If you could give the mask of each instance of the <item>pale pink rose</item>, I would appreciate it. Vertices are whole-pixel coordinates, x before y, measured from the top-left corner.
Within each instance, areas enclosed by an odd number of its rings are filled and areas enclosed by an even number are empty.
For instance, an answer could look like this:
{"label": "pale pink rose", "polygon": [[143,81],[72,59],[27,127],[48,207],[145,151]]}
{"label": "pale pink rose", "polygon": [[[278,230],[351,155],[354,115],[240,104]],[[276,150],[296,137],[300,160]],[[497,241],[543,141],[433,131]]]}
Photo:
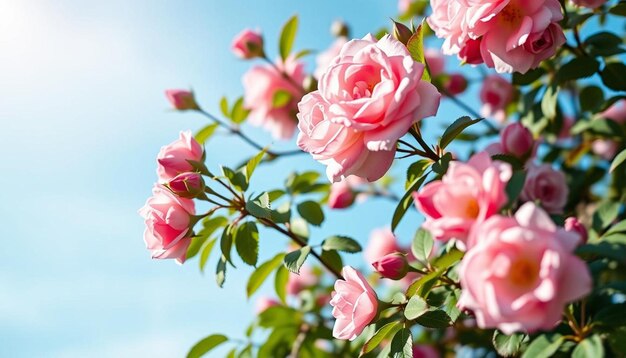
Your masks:
{"label": "pale pink rose", "polygon": [[157,174],[160,181],[167,182],[176,176],[181,173],[192,171],[194,170],[193,166],[188,162],[189,160],[198,162],[202,162],[203,152],[203,148],[194,138],[191,131],[181,131],[179,139],[167,145],[162,147],[157,157]]}
{"label": "pale pink rose", "polygon": [[328,49],[320,53],[316,58],[316,68],[314,74],[315,78],[320,79],[324,73],[325,73],[335,57],[339,55],[342,48],[348,41],[347,37],[339,36]]}
{"label": "pale pink rose", "polygon": [[398,10],[400,14],[404,14],[408,11],[409,11],[411,4],[415,2],[417,0],[399,0],[398,3]]}
{"label": "pale pink rose", "polygon": [[413,348],[413,358],[439,358],[442,356],[441,355],[438,350],[434,347],[430,345],[425,345],[421,344],[419,345],[414,345]]}
{"label": "pale pink rose", "polygon": [[439,75],[444,73],[445,63],[445,59],[443,55],[439,50],[432,48],[427,48],[424,54],[427,65],[430,72],[431,77],[435,77]]}
{"label": "pale pink rose", "polygon": [[601,6],[605,3],[606,3],[606,0],[571,0],[574,4],[578,6],[583,7],[594,9]]}
{"label": "pale pink rose", "polygon": [[[289,57],[285,61],[277,60],[276,67],[269,65],[258,65],[253,67],[243,76],[244,96],[244,106],[251,111],[249,115],[249,122],[253,125],[263,127],[270,132],[275,139],[289,139],[293,136],[296,126],[296,120],[297,104],[303,93],[302,88],[295,85],[302,85],[305,76],[303,63],[293,57]],[[279,100],[275,107],[275,98],[288,98],[283,103]],[[290,77],[292,81],[288,80],[282,73]]]}
{"label": "pale pink rose", "polygon": [[[426,219],[422,227],[430,232],[436,240],[443,240],[455,239],[465,242],[471,228],[475,223],[483,221],[498,212],[507,201],[506,186],[512,174],[512,170],[509,164],[492,160],[487,152],[479,152],[470,158],[467,163],[454,161],[450,163],[448,171],[441,180],[429,183],[413,194],[418,210],[424,214]],[[467,248],[472,246],[466,244]]]}
{"label": "pale pink rose", "polygon": [[[466,16],[470,2],[458,0],[431,0],[430,3],[432,9],[432,13],[427,19],[428,24],[434,31],[437,37],[445,39],[441,49],[445,55],[451,55],[458,54],[461,49],[470,38],[467,33]],[[500,3],[500,0],[495,3]]]}
{"label": "pale pink rose", "polygon": [[298,144],[303,150],[312,154],[313,158],[326,165],[328,178],[333,182],[352,174],[374,182],[384,175],[393,162],[397,140],[405,134],[412,125],[421,119],[436,114],[441,96],[433,85],[421,80],[424,67],[413,60],[403,44],[387,35],[378,41],[369,35],[360,40],[352,40],[346,43],[320,80],[318,90],[304,96],[298,107],[299,130]]}
{"label": "pale pink rose", "polygon": [[302,266],[300,270],[299,274],[290,273],[288,279],[286,287],[286,292],[290,295],[297,295],[303,290],[314,285],[318,282],[318,276],[314,272],[310,266]]}
{"label": "pale pink rose", "polygon": [[516,91],[511,83],[499,75],[490,75],[485,78],[480,91],[480,99],[482,103],[481,111],[481,115],[485,117],[492,117],[500,122],[504,122],[507,116],[506,112],[506,108],[514,99]]}
{"label": "pale pink rose", "polygon": [[460,308],[473,310],[479,328],[497,328],[506,334],[517,332],[533,332],[552,329],[560,320],[565,305],[581,298],[590,292],[592,287],[592,280],[586,264],[572,253],[579,241],[579,235],[556,227],[547,214],[533,203],[525,203],[517,212],[514,218],[496,215],[472,229],[472,236],[476,243],[461,262],[459,274],[463,290],[459,303]]}
{"label": "pale pink rose", "polygon": [[167,186],[174,194],[180,197],[187,198],[195,198],[200,196],[204,194],[205,184],[201,174],[194,172],[186,172],[178,175],[169,182]]}
{"label": "pale pink rose", "polygon": [[269,308],[280,304],[277,300],[272,298],[266,297],[262,297],[258,298],[255,305],[255,312],[257,315],[263,312]]}
{"label": "pale pink rose", "polygon": [[165,187],[157,184],[153,189],[153,195],[149,198],[144,206],[139,210],[139,214],[144,218],[146,227],[144,234],[144,241],[147,247],[151,252],[153,259],[176,259],[177,262],[182,264],[186,258],[186,253],[191,241],[191,216],[195,214],[195,205],[192,200],[178,197],[174,195]]}
{"label": "pale pink rose", "polygon": [[395,280],[399,280],[405,277],[408,273],[409,267],[406,256],[404,254],[397,252],[385,255],[376,261],[371,264],[377,272],[384,278]]}
{"label": "pale pink rose", "polygon": [[345,340],[345,339],[354,340],[373,319],[377,315],[378,301],[376,294],[360,272],[349,266],[345,266],[342,270],[342,279],[337,280],[334,285],[334,290],[331,295],[331,299],[330,303],[333,308],[332,313],[336,320],[333,330],[333,337]]}
{"label": "pale pink rose", "polygon": [[566,205],[569,191],[564,173],[556,170],[549,164],[543,164],[539,165],[529,164],[525,183],[520,198],[525,201],[539,201],[542,208],[551,213],[557,214],[562,212],[565,205]]}
{"label": "pale pink rose", "polygon": [[533,136],[529,129],[528,129],[518,122],[514,122],[504,128],[501,133],[501,142],[504,152],[523,159],[528,158],[533,151],[535,144]]}
{"label": "pale pink rose", "polygon": [[398,244],[396,236],[393,233],[389,228],[386,227],[372,230],[368,243],[364,251],[364,257],[367,263],[373,264],[376,261],[386,255],[397,251],[401,252],[403,251]]}
{"label": "pale pink rose", "polygon": [[350,186],[347,182],[347,180],[343,180],[343,181],[331,184],[329,196],[328,201],[328,206],[333,209],[342,209],[346,208],[350,206],[354,203],[355,198],[355,194]]}
{"label": "pale pink rose", "polygon": [[245,29],[241,32],[235,36],[231,44],[231,51],[237,56],[243,59],[248,59],[261,56],[263,55],[263,38],[260,32],[253,30],[249,29]]}
{"label": "pale pink rose", "polygon": [[564,226],[565,230],[571,232],[577,233],[580,237],[581,244],[587,243],[588,237],[588,232],[584,225],[575,217],[568,217],[565,221]]}
{"label": "pale pink rose", "polygon": [[626,123],[626,99],[620,99],[605,110],[599,114],[600,117],[612,120],[620,124]]}
{"label": "pale pink rose", "polygon": [[164,91],[168,100],[173,107],[178,110],[191,110],[200,109],[196,102],[193,92],[187,90],[177,89],[172,89]]}
{"label": "pale pink rose", "polygon": [[605,160],[612,161],[615,157],[619,148],[617,143],[614,141],[606,139],[597,139],[592,141],[591,148],[592,152],[598,155]]}

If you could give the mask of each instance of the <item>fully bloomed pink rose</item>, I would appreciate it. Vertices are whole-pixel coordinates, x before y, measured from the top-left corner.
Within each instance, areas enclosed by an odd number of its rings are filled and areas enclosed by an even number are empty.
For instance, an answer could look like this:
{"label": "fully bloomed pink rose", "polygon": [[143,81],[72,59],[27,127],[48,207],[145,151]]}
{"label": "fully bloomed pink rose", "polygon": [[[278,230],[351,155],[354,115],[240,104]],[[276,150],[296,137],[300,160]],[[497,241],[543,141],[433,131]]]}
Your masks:
{"label": "fully bloomed pink rose", "polygon": [[149,198],[144,206],[139,210],[139,214],[144,218],[146,227],[144,234],[144,240],[148,249],[152,254],[152,258],[159,259],[176,259],[177,262],[182,264],[185,260],[187,250],[191,242],[191,231],[190,226],[191,220],[191,216],[195,214],[195,205],[192,200],[178,197],[172,194],[168,189],[161,185],[156,185],[153,189],[153,196]]}
{"label": "fully bloomed pink rose", "polygon": [[231,51],[237,56],[243,59],[248,59],[264,55],[263,54],[263,38],[260,32],[249,29],[245,29],[237,35],[233,40],[231,46]]}
{"label": "fully bloomed pink rose", "polygon": [[333,209],[342,209],[347,208],[353,204],[356,196],[346,179],[342,181],[331,184],[329,196],[328,201],[328,206]]}
{"label": "fully bloomed pink rose", "polygon": [[203,148],[194,138],[191,131],[181,131],[179,139],[167,145],[162,147],[157,157],[157,174],[160,181],[167,182],[181,173],[192,171],[194,167],[187,161],[189,160],[198,162],[202,161],[203,152]]}
{"label": "fully bloomed pink rose", "polygon": [[577,6],[589,8],[594,9],[601,6],[605,3],[606,3],[606,0],[572,0],[572,3],[576,4]]}
{"label": "fully bloomed pink rose", "polygon": [[337,280],[334,285],[334,289],[330,303],[333,308],[332,313],[336,320],[333,330],[333,337],[340,339],[344,339],[354,340],[373,319],[377,315],[378,301],[376,294],[360,272],[349,266],[345,266],[342,271],[342,279]]}
{"label": "fully bloomed pink rose", "polygon": [[335,57],[339,55],[341,50],[348,40],[345,36],[339,36],[328,49],[320,53],[316,58],[316,68],[314,72],[315,78],[320,79],[327,70],[330,64],[331,64]]}
{"label": "fully bloomed pink rose", "polygon": [[[244,96],[244,107],[250,110],[249,121],[252,125],[263,127],[270,132],[275,139],[289,139],[293,136],[296,126],[296,120],[297,104],[303,94],[301,85],[305,77],[303,62],[297,60],[293,57],[289,57],[285,61],[277,60],[276,67],[269,65],[258,65],[253,67],[243,76]],[[288,80],[284,75],[289,76],[292,80]],[[276,102],[277,98],[281,99]]]}
{"label": "fully bloomed pink rose", "polygon": [[513,100],[515,96],[515,88],[509,81],[498,75],[490,75],[483,81],[480,93],[480,99],[482,103],[481,111],[481,115],[485,117],[492,117],[500,122],[504,122],[507,119],[506,108]]}
{"label": "fully bloomed pink rose", "polygon": [[374,182],[384,175],[393,162],[397,140],[405,134],[412,125],[421,119],[436,114],[441,96],[433,85],[421,80],[424,67],[413,60],[403,44],[387,35],[378,41],[369,35],[360,40],[352,40],[346,43],[320,80],[318,90],[304,96],[299,105],[299,129],[298,144],[303,150],[312,154],[313,158],[326,165],[328,178],[334,182],[349,175],[355,175]]}
{"label": "fully bloomed pink rose", "polygon": [[550,213],[562,213],[564,206],[566,205],[569,191],[564,173],[553,169],[550,164],[546,164],[536,165],[529,165],[525,183],[520,198],[525,201],[539,201],[541,206]]}
{"label": "fully bloomed pink rose", "polygon": [[561,319],[564,306],[570,302],[577,300],[589,293],[592,287],[592,280],[586,264],[572,253],[580,239],[576,233],[568,232],[556,226],[545,212],[532,203],[525,203],[513,217],[494,216],[474,228],[471,234],[476,243],[462,260],[459,272],[462,290],[459,306],[474,312],[478,326],[482,328],[498,328],[506,334],[522,331],[529,333],[545,329],[552,329]]}
{"label": "fully bloomed pink rose", "polygon": [[505,189],[512,172],[509,164],[491,160],[490,156],[485,152],[479,152],[470,158],[467,163],[452,161],[447,172],[440,181],[435,181],[426,185],[413,195],[418,210],[424,214],[426,219],[422,227],[427,230],[438,240],[448,240],[453,238],[465,243],[471,227],[476,223],[483,221],[498,212],[507,201]]}
{"label": "fully bloomed pink rose", "polygon": [[393,233],[388,226],[384,228],[374,229],[370,235],[369,241],[364,251],[364,257],[366,261],[371,264],[386,255],[391,253],[403,251],[398,244],[396,236]]}

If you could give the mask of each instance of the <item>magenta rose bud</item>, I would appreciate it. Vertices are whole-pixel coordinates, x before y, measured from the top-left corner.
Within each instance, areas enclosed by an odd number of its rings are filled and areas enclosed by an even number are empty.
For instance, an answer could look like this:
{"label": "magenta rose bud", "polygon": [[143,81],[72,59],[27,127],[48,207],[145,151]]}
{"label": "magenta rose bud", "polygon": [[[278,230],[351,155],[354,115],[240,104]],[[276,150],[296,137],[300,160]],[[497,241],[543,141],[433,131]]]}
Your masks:
{"label": "magenta rose bud", "polygon": [[153,196],[147,200],[146,204],[139,210],[139,214],[144,218],[146,226],[144,234],[144,240],[148,250],[150,250],[154,259],[176,259],[177,262],[182,264],[185,260],[187,250],[191,242],[191,238],[192,232],[190,227],[192,222],[192,216],[195,215],[195,205],[193,201],[188,199],[178,197],[174,195],[165,187],[157,184],[153,189]]}
{"label": "magenta rose bud", "polygon": [[382,277],[394,280],[399,280],[406,276],[409,270],[409,266],[406,257],[402,253],[396,252],[384,256],[371,264],[374,268]]}
{"label": "magenta rose bud", "polygon": [[344,181],[331,184],[330,191],[328,201],[328,206],[333,209],[342,209],[346,208],[350,206],[354,203],[355,198],[355,194],[352,190],[348,183],[344,179]]}
{"label": "magenta rose bud", "polygon": [[249,29],[245,29],[237,35],[233,40],[231,45],[231,49],[234,54],[240,58],[245,59],[249,59],[257,57],[261,57],[264,55],[263,44],[264,44],[262,35],[257,31]]}
{"label": "magenta rose bud", "polygon": [[579,235],[581,244],[585,244],[588,239],[588,234],[587,230],[583,224],[575,217],[568,217],[565,221],[564,226],[566,231],[573,232]]}
{"label": "magenta rose bud", "polygon": [[377,295],[361,273],[349,266],[345,266],[342,271],[342,279],[337,280],[334,285],[334,290],[331,294],[331,299],[330,304],[333,308],[331,313],[336,320],[333,330],[333,337],[340,339],[353,341],[377,315],[378,303]]}
{"label": "magenta rose bud", "polygon": [[481,111],[481,115],[485,117],[492,117],[500,122],[504,122],[507,116],[506,111],[506,107],[513,101],[515,94],[515,89],[511,83],[502,77],[497,75],[490,75],[483,82],[480,92],[480,99],[482,103]]}
{"label": "magenta rose bud", "polygon": [[196,198],[204,194],[205,184],[201,174],[194,172],[187,172],[185,173],[181,173],[171,180],[168,184],[169,189],[176,195],[180,197],[187,198]]}
{"label": "magenta rose bud", "polygon": [[526,159],[532,153],[534,145],[534,140],[531,131],[518,122],[510,124],[504,128],[501,134],[501,144],[504,152],[519,158]]}
{"label": "magenta rose bud", "polygon": [[464,76],[458,73],[453,73],[455,74],[451,74],[445,84],[445,88],[447,92],[451,95],[457,95],[462,93],[466,90],[468,83]]}
{"label": "magenta rose bud", "polygon": [[200,109],[195,99],[193,92],[187,90],[177,89],[171,89],[165,91],[166,96],[168,100],[173,107],[178,110],[195,110]]}
{"label": "magenta rose bud", "polygon": [[520,198],[525,201],[538,201],[543,209],[552,214],[558,214],[562,212],[567,202],[569,191],[564,173],[554,169],[549,164],[533,165],[529,165],[525,183]]}
{"label": "magenta rose bud", "polygon": [[191,131],[181,131],[179,139],[167,145],[162,147],[157,157],[157,164],[158,162],[157,173],[160,181],[164,182],[168,182],[179,174],[186,172],[190,172],[194,170],[193,166],[189,161],[201,162],[203,155],[203,148],[194,138]]}

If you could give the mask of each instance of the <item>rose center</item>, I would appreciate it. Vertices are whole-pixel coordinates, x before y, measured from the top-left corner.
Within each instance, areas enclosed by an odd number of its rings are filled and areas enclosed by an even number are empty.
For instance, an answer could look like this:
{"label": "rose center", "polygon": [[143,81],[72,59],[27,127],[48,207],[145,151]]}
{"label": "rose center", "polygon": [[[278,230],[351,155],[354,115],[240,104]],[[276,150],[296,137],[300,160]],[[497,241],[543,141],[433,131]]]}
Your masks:
{"label": "rose center", "polygon": [[509,279],[512,284],[519,287],[524,288],[528,288],[532,286],[536,281],[539,271],[538,265],[534,262],[526,258],[522,258],[515,261],[512,265],[509,271]]}
{"label": "rose center", "polygon": [[374,86],[364,81],[357,81],[354,86],[352,96],[353,94],[353,99],[367,98],[371,97],[373,88]]}
{"label": "rose center", "polygon": [[472,198],[473,199],[468,200],[466,204],[465,210],[465,214],[470,218],[477,218],[479,214],[480,208],[476,199]]}
{"label": "rose center", "polygon": [[501,23],[507,25],[511,27],[518,27],[522,20],[524,16],[524,14],[521,7],[512,2],[500,11],[499,18]]}

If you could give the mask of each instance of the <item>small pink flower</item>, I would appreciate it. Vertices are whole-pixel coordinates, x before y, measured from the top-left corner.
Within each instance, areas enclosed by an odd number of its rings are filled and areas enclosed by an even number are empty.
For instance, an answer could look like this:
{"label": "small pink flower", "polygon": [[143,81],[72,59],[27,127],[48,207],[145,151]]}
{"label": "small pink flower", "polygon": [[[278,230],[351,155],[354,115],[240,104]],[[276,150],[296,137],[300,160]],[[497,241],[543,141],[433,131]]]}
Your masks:
{"label": "small pink flower", "polygon": [[349,266],[345,266],[342,271],[342,279],[337,280],[334,285],[334,289],[330,303],[333,308],[332,313],[336,320],[333,330],[333,337],[345,340],[345,339],[354,340],[363,330],[377,315],[378,301],[376,294],[360,272]]}
{"label": "small pink flower", "polygon": [[177,89],[172,89],[164,91],[168,100],[173,107],[178,110],[194,110],[199,109],[199,107],[195,100],[193,92],[187,90]]}
{"label": "small pink flower", "polygon": [[348,41],[347,37],[339,36],[328,49],[320,53],[316,58],[316,68],[314,74],[315,78],[320,79],[324,73],[328,70],[328,68],[336,56],[337,57],[340,53],[340,52],[343,47]]}
{"label": "small pink flower", "polygon": [[463,75],[458,73],[454,73],[449,75],[449,77],[445,83],[445,88],[448,93],[453,96],[463,93],[466,89],[468,85],[467,81]]}
{"label": "small pink flower", "polygon": [[619,148],[618,144],[614,141],[607,139],[594,139],[591,144],[591,148],[592,152],[604,159],[610,161],[612,161],[615,157]]}
{"label": "small pink flower", "polygon": [[545,212],[532,203],[525,203],[517,212],[513,218],[496,215],[472,229],[472,236],[477,243],[467,253],[461,263],[459,272],[462,290],[459,307],[473,311],[479,328],[498,328],[506,334],[517,332],[533,332],[552,329],[560,320],[565,305],[581,298],[590,292],[592,287],[592,280],[588,269],[584,262],[572,253],[579,240],[579,235],[557,228]]}
{"label": "small pink flower", "polygon": [[263,38],[260,32],[249,29],[245,29],[237,35],[233,40],[231,46],[231,51],[237,56],[243,59],[249,59],[257,57],[263,56]]}
{"label": "small pink flower", "polygon": [[599,7],[606,3],[606,0],[572,0],[572,4],[573,3],[578,6],[583,7],[594,9]]}
{"label": "small pink flower", "polygon": [[542,208],[544,208],[547,212],[556,214],[561,213],[567,201],[569,191],[564,173],[560,171],[554,170],[549,164],[533,165],[529,165],[525,183],[520,198],[525,201],[539,201]]}
{"label": "small pink flower", "polygon": [[514,122],[504,128],[501,133],[501,142],[503,149],[506,154],[510,154],[521,159],[525,159],[529,157],[533,151],[535,144],[533,136],[531,132],[519,122]]}
{"label": "small pink flower", "polygon": [[185,172],[187,173],[182,173],[173,178],[166,186],[176,195],[180,197],[187,198],[195,198],[204,193],[205,185],[204,181],[201,174],[194,172]]}
{"label": "small pink flower", "polygon": [[176,176],[181,173],[193,171],[193,166],[187,161],[192,161],[201,162],[203,155],[203,148],[194,138],[190,131],[181,131],[179,139],[167,145],[162,147],[157,157],[157,164],[158,162],[157,173],[160,181],[167,182]]}
{"label": "small pink flower", "polygon": [[[424,214],[426,219],[422,227],[429,231],[435,239],[446,241],[453,238],[465,242],[471,228],[476,222],[480,222],[497,213],[507,201],[505,189],[512,172],[509,164],[491,160],[490,156],[485,152],[479,152],[470,158],[467,163],[451,162],[447,172],[440,181],[434,181],[422,187],[420,191],[413,194],[418,210]],[[471,249],[471,244],[466,246]]]}
{"label": "small pink flower", "polygon": [[393,162],[397,140],[407,132],[410,127],[421,119],[435,114],[438,108],[440,96],[435,87],[421,79],[424,67],[413,60],[403,44],[387,35],[378,41],[369,35],[360,40],[352,40],[345,44],[319,81],[319,89],[304,96],[298,107],[299,133],[297,142],[300,148],[312,154],[313,158],[326,165],[328,179],[334,183],[349,175],[354,175],[374,182],[385,174]]}
{"label": "small pink flower", "polygon": [[144,234],[144,240],[148,249],[152,254],[152,258],[159,259],[176,259],[177,262],[182,264],[185,260],[187,250],[191,241],[191,216],[195,214],[195,205],[193,201],[188,199],[177,197],[171,193],[168,189],[161,185],[156,185],[153,189],[153,196],[149,198],[144,206],[139,210],[139,214],[144,218],[146,227]]}
{"label": "small pink flower", "polygon": [[[251,111],[249,115],[249,120],[252,125],[261,126],[270,132],[274,138],[287,140],[293,136],[296,126],[296,120],[297,104],[302,95],[302,89],[295,84],[301,85],[305,77],[304,68],[304,63],[290,56],[283,62],[279,59],[275,67],[270,65],[258,65],[253,67],[243,76],[244,96],[244,106]],[[284,76],[290,76],[291,81]]]}
{"label": "small pink flower", "polygon": [[481,111],[481,115],[485,117],[492,117],[501,122],[505,121],[507,116],[506,112],[506,108],[513,100],[515,96],[515,89],[511,83],[502,77],[497,75],[490,75],[483,82],[480,92],[480,99],[482,103]]}
{"label": "small pink flower", "polygon": [[[620,146],[615,141],[606,139],[597,139],[592,142],[591,148],[593,152],[606,160],[613,160]],[[626,99],[621,99],[599,114],[596,118],[602,118],[612,120],[619,124],[622,124],[626,122]]]}
{"label": "small pink flower", "polygon": [[439,358],[442,356],[441,355],[438,350],[434,347],[430,345],[425,345],[421,344],[419,345],[414,345],[413,348],[413,358]]}
{"label": "small pink flower", "polygon": [[365,261],[371,264],[388,254],[395,252],[402,251],[398,244],[396,237],[390,229],[386,227],[384,228],[374,229],[370,235],[369,241],[364,251]]}
{"label": "small pink flower", "polygon": [[399,280],[405,277],[408,272],[409,268],[408,264],[407,259],[404,254],[397,252],[388,254],[379,259],[371,264],[374,268],[382,277],[394,280]]}
{"label": "small pink flower", "polygon": [[581,244],[586,243],[588,238],[588,234],[587,230],[583,224],[575,217],[568,217],[565,221],[564,226],[565,230],[569,232],[573,232],[579,235]]}
{"label": "small pink flower", "polygon": [[600,117],[612,120],[617,123],[622,124],[626,122],[626,99],[620,99],[605,110],[599,114]]}
{"label": "small pink flower", "polygon": [[343,180],[343,181],[331,184],[329,196],[328,201],[328,206],[333,209],[342,209],[346,208],[350,206],[354,203],[355,198],[355,194],[350,186],[347,182],[347,180]]}
{"label": "small pink flower", "polygon": [[318,282],[318,278],[313,271],[310,266],[302,266],[299,274],[290,273],[288,279],[286,287],[286,292],[290,295],[297,295],[303,290],[314,285]]}
{"label": "small pink flower", "polygon": [[432,48],[427,48],[424,54],[427,65],[430,72],[431,77],[435,77],[439,75],[444,73],[445,63],[445,59],[443,55],[439,50]]}
{"label": "small pink flower", "polygon": [[269,308],[275,306],[279,305],[280,303],[275,299],[267,297],[261,297],[257,299],[255,306],[255,312],[257,315],[262,313]]}

